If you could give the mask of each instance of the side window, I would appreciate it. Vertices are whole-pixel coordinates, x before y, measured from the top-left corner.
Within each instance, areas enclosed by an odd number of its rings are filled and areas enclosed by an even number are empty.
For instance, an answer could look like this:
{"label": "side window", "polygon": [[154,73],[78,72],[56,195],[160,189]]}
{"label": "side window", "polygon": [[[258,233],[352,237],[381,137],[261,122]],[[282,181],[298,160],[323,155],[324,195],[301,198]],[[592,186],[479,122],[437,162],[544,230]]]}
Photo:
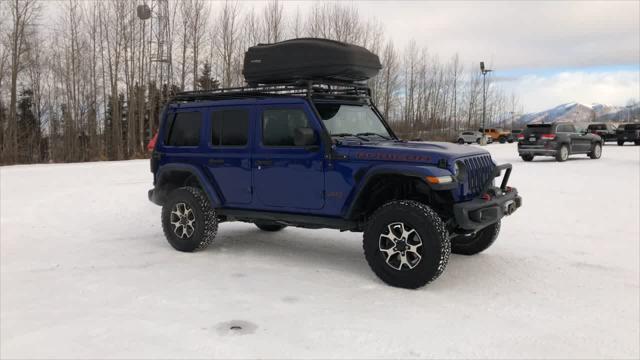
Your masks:
{"label": "side window", "polygon": [[576,133],[577,131],[574,125],[565,125],[567,130],[565,131],[572,133]]}
{"label": "side window", "polygon": [[165,140],[165,144],[169,146],[198,146],[200,138],[200,131],[202,120],[202,116],[200,112],[180,112],[175,114],[172,120],[167,123],[167,134]]}
{"label": "side window", "polygon": [[573,126],[567,125],[558,125],[556,132],[567,133],[574,132],[572,131]]}
{"label": "side window", "polygon": [[305,127],[309,127],[309,122],[303,110],[299,109],[268,109],[263,112],[262,127],[262,141],[264,146],[294,146],[294,133],[296,128]]}
{"label": "side window", "polygon": [[211,144],[214,146],[245,146],[248,142],[249,116],[249,111],[245,110],[221,110],[212,112],[212,131]]}

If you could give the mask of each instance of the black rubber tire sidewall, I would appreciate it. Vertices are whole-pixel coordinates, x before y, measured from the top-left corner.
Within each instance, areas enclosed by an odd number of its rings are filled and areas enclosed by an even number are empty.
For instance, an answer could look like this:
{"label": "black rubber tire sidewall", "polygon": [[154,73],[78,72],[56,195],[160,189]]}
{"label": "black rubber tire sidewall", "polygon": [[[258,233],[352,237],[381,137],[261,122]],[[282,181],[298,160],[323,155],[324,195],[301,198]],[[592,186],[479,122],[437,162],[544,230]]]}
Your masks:
{"label": "black rubber tire sidewall", "polygon": [[[206,248],[216,235],[217,231],[217,220],[215,216],[215,212],[210,208],[207,197],[201,190],[191,187],[183,187],[174,190],[170,193],[162,208],[162,214],[161,218],[163,231],[168,242],[176,250],[184,252],[192,252]],[[190,238],[184,239],[180,238],[174,233],[173,228],[170,222],[170,214],[175,204],[182,202],[187,204],[194,210],[195,220],[194,233]]]}
{"label": "black rubber tire sidewall", "polygon": [[534,155],[524,154],[525,155],[521,155],[522,160],[528,162],[532,161],[533,160],[535,156]]}
{"label": "black rubber tire sidewall", "polygon": [[[568,146],[566,144],[562,144],[558,149],[557,153],[555,157],[558,162],[563,162],[567,160],[570,154]],[[567,148],[567,158],[565,159],[563,159],[561,154],[562,152],[562,147]]]}
{"label": "black rubber tire sidewall", "polygon": [[500,221],[497,222],[479,231],[471,238],[453,238],[451,241],[451,250],[453,254],[470,255],[474,255],[484,251],[490,247],[494,243],[498,236],[500,231],[501,223]]}
{"label": "black rubber tire sidewall", "polygon": [[[439,216],[428,206],[416,201],[400,200],[390,202],[380,207],[372,216],[363,235],[363,246],[366,259],[374,273],[383,281],[392,286],[413,289],[421,287],[434,280],[445,270],[450,254],[450,243],[443,223]],[[388,224],[399,221],[403,222],[417,231],[422,241],[422,258],[420,262],[414,269],[399,271],[389,266],[379,249],[379,235],[386,229]]]}
{"label": "black rubber tire sidewall", "polygon": [[[593,149],[588,154],[588,156],[592,159],[598,159],[601,157],[602,151],[602,144],[598,143],[596,143],[593,145]],[[598,146],[600,146],[600,155],[598,156],[596,156],[595,152],[595,148]]]}

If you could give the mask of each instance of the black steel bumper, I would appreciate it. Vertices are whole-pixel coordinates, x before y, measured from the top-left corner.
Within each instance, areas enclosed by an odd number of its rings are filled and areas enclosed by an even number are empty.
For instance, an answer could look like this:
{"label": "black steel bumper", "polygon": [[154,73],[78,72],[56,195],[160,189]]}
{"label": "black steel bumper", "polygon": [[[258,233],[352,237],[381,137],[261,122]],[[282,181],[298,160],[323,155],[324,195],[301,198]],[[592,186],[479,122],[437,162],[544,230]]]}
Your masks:
{"label": "black steel bumper", "polygon": [[467,230],[478,230],[492,224],[516,211],[522,204],[522,199],[518,194],[518,190],[507,186],[512,168],[512,164],[504,164],[496,167],[494,177],[500,176],[502,170],[506,170],[505,174],[501,183],[500,187],[487,187],[483,194],[479,197],[469,201],[455,204],[453,208],[454,216],[458,227]]}
{"label": "black steel bumper", "polygon": [[511,187],[509,192],[504,193],[498,188],[493,188],[489,190],[497,191],[496,195],[489,200],[479,198],[466,202],[454,205],[454,215],[458,227],[467,230],[478,230],[494,223],[502,218],[515,212],[522,204],[522,199],[518,194],[517,189]]}

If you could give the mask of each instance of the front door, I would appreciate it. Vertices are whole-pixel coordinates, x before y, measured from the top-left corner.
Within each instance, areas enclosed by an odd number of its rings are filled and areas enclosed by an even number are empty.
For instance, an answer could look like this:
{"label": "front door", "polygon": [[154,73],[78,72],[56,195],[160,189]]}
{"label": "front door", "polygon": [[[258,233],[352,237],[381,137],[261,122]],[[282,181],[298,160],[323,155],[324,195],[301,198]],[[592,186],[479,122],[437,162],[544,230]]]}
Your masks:
{"label": "front door", "polygon": [[251,162],[250,137],[252,125],[251,116],[253,111],[248,107],[236,106],[238,107],[213,108],[210,114],[210,138],[208,143],[209,149],[206,162],[208,170],[218,187],[223,199],[224,205],[232,207],[250,204],[252,200],[251,174]]}
{"label": "front door", "polygon": [[[254,201],[257,208],[284,212],[297,209],[321,209],[324,205],[324,188],[325,184],[324,169],[324,155],[319,135],[320,129],[317,123],[309,120],[314,118],[303,105],[288,105],[286,106],[266,106],[261,109],[256,131],[258,141],[253,157],[253,177]],[[312,128],[316,135],[318,147],[304,147],[296,146],[294,142],[294,136],[296,128]]]}

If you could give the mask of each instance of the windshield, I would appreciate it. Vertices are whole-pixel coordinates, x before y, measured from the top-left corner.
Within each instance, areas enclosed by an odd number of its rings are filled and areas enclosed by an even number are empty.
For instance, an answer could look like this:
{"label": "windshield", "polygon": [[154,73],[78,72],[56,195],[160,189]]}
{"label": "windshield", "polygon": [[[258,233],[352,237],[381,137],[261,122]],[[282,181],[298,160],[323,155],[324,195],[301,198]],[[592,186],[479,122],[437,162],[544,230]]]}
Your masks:
{"label": "windshield", "polygon": [[524,132],[526,134],[545,134],[550,132],[552,127],[551,124],[528,124]]}
{"label": "windshield", "polygon": [[606,125],[602,124],[592,124],[588,126],[589,131],[590,130],[606,130]]}
{"label": "windshield", "polygon": [[333,136],[377,136],[386,139],[391,139],[391,136],[383,124],[381,120],[368,105],[352,105],[329,103],[316,103],[315,105],[321,117],[328,132]]}

